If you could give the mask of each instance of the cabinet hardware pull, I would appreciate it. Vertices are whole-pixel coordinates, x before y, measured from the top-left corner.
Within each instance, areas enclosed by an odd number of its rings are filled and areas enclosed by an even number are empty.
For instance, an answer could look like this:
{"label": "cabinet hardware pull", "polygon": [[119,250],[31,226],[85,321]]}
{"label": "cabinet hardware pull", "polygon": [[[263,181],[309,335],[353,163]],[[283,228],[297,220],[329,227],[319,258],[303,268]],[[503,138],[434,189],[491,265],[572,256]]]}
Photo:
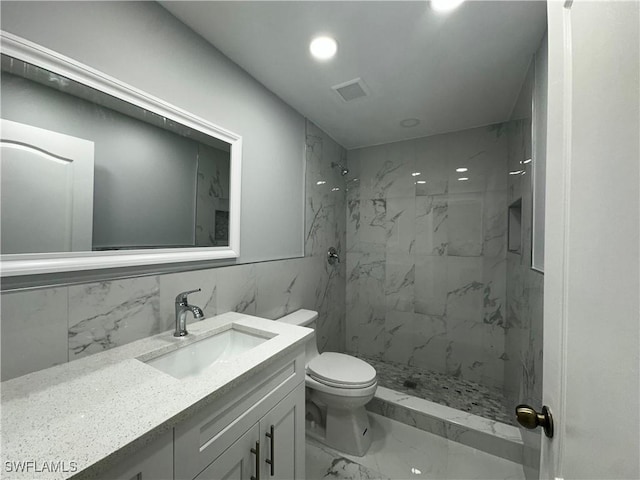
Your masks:
{"label": "cabinet hardware pull", "polygon": [[251,448],[251,453],[255,454],[255,462],[256,476],[251,476],[250,479],[253,480],[260,480],[260,445],[259,441],[256,441],[255,448]]}
{"label": "cabinet hardware pull", "polygon": [[275,476],[275,452],[274,454],[275,446],[274,448],[275,442],[275,436],[274,425],[270,425],[270,432],[266,432],[266,437],[270,439],[270,454],[271,458],[265,459],[266,463],[270,465],[270,476]]}

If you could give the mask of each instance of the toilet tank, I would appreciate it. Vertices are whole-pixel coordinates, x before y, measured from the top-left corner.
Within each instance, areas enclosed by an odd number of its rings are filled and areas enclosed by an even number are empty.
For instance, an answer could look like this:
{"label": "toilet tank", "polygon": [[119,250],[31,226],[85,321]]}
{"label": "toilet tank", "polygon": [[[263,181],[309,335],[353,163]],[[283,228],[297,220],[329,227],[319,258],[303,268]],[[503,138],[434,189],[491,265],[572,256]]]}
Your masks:
{"label": "toilet tank", "polygon": [[319,355],[316,342],[315,328],[318,317],[318,312],[304,309],[300,309],[277,320],[278,321],[294,325],[310,328],[314,329],[314,334],[309,339],[306,344],[305,359],[305,364],[308,364],[311,360]]}
{"label": "toilet tank", "polygon": [[304,309],[300,309],[290,314],[281,317],[278,321],[295,325],[302,326],[315,329],[315,323],[318,317],[318,312]]}

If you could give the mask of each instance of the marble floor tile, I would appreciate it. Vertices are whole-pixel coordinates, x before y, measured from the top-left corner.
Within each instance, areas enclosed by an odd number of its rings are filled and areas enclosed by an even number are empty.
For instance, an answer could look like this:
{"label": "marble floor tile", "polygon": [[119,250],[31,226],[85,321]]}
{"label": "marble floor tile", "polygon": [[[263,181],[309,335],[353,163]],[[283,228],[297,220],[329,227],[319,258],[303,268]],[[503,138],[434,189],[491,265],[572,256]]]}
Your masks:
{"label": "marble floor tile", "polygon": [[339,453],[311,439],[307,439],[306,450],[306,480],[334,479],[357,480],[387,480],[388,478],[363,466],[356,462],[345,458]]}
{"label": "marble floor tile", "polygon": [[510,425],[516,425],[511,413],[513,409],[508,405],[504,396],[500,391],[486,387],[477,383],[441,373],[429,371],[421,368],[379,359],[375,357],[359,354],[355,355],[364,359],[372,365],[377,371],[379,385],[400,392],[431,401],[493,420]]}
{"label": "marble floor tile", "polygon": [[[373,440],[369,451],[362,457],[356,457],[338,452],[307,439],[307,459],[312,459],[307,466],[308,479],[323,478],[317,476],[317,464],[312,463],[318,458],[331,465],[334,461],[338,471],[341,464],[348,465],[345,460],[357,464],[341,470],[351,472],[357,475],[344,477],[331,475],[331,470],[327,470],[328,478],[386,478],[398,480],[425,478],[432,479],[525,479],[522,465],[486,453],[478,450],[375,414],[370,414],[371,427],[373,431]],[[332,455],[334,460],[330,464],[327,455]],[[375,475],[370,477],[364,476],[362,472]]]}

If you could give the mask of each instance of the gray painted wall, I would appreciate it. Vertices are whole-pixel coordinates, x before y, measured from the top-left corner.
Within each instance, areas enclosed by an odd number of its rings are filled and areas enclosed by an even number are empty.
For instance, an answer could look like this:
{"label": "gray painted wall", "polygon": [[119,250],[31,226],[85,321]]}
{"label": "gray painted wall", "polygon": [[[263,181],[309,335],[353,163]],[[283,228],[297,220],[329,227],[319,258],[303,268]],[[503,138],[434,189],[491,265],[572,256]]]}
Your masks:
{"label": "gray painted wall", "polygon": [[208,120],[243,137],[243,152],[241,236],[241,256],[238,262],[247,262],[303,256],[304,118],[218,51],[182,24],[156,3],[148,2],[1,2],[2,29],[27,39],[70,57]]}

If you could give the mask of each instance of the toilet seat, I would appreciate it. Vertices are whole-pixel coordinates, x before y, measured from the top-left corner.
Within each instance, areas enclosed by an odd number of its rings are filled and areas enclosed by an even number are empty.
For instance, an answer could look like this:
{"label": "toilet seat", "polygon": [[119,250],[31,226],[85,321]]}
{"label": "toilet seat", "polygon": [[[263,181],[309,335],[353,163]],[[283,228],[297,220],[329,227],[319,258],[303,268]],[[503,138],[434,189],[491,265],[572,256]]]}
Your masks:
{"label": "toilet seat", "polygon": [[344,354],[333,352],[325,352],[311,360],[307,366],[307,374],[316,381],[325,385],[336,388],[349,389],[360,389],[369,387],[376,383],[376,372],[374,368],[366,362],[357,358]]}
{"label": "toilet seat", "polygon": [[342,398],[364,398],[368,397],[372,399],[377,389],[377,380],[371,386],[355,388],[336,387],[328,385],[313,378],[308,373],[305,377],[305,386],[310,389],[315,391],[327,393]]}

